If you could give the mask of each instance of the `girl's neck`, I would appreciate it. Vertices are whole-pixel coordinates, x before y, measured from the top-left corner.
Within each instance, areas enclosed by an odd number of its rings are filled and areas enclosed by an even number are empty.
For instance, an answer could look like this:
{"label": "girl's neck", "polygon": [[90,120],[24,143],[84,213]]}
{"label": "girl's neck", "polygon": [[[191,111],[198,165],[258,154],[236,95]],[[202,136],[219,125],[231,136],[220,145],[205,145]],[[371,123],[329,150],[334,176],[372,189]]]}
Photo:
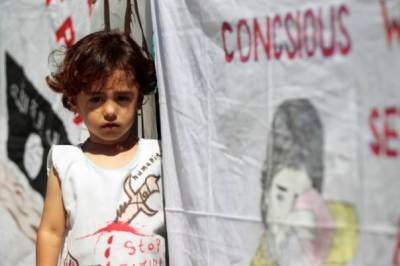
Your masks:
{"label": "girl's neck", "polygon": [[114,156],[120,153],[122,153],[130,150],[135,146],[138,141],[138,138],[132,133],[130,133],[125,139],[117,143],[111,144],[107,144],[99,143],[94,141],[89,138],[85,141],[83,145],[83,149],[85,153],[98,154],[109,156]]}

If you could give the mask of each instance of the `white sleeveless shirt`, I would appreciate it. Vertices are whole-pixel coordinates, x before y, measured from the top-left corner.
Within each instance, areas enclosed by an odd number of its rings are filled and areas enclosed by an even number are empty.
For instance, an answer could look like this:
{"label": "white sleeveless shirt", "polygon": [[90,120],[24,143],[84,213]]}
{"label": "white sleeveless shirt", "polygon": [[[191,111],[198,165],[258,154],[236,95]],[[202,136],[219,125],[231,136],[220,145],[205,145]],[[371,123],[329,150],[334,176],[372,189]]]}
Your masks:
{"label": "white sleeveless shirt", "polygon": [[58,174],[61,184],[62,196],[66,214],[66,227],[64,244],[60,256],[58,265],[86,266],[90,265],[113,266],[154,266],[165,265],[165,232],[162,193],[161,170],[161,157],[158,140],[141,139],[135,156],[129,164],[121,168],[113,169],[104,169],[96,165],[85,156],[80,146],[64,145],[54,145],[49,153],[48,162],[48,170],[52,164]]}

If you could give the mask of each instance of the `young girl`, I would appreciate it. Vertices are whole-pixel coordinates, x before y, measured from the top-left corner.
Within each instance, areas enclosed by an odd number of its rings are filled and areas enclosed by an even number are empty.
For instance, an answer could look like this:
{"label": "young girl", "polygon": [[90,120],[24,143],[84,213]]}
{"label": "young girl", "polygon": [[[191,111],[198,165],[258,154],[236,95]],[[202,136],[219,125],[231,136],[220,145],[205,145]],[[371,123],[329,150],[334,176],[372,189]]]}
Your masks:
{"label": "young girl", "polygon": [[132,129],[135,121],[136,113],[141,104],[144,95],[150,93],[155,83],[155,74],[153,62],[145,57],[140,47],[127,34],[112,32],[96,32],[85,37],[67,50],[62,64],[52,76],[47,78],[48,85],[57,92],[62,93],[64,106],[81,118],[89,131],[89,138],[81,145],[54,145],[49,153],[48,166],[48,183],[42,218],[37,237],[37,266],[56,265],[113,265],[145,266],[165,265],[165,250],[164,221],[161,191],[161,156],[157,140],[138,140]]}

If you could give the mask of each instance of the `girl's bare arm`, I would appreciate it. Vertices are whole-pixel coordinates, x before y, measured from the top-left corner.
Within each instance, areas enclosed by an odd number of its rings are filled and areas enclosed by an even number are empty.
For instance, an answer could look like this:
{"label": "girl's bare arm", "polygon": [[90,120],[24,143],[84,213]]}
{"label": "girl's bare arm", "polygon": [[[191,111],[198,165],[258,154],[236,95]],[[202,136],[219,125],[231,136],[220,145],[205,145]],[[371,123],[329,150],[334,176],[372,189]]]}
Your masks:
{"label": "girl's bare arm", "polygon": [[65,220],[65,212],[62,198],[60,182],[54,167],[51,167],[47,183],[47,189],[41,221],[37,234],[36,249],[36,266],[56,266],[61,246],[64,240]]}

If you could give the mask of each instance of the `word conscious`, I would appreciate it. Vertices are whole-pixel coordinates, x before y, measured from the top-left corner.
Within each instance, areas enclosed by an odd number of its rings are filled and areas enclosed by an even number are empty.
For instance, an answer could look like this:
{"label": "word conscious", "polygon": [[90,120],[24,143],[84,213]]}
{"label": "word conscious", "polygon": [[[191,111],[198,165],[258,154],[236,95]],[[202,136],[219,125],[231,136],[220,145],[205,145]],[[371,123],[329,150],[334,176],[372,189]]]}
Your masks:
{"label": "word conscious", "polygon": [[290,60],[302,58],[309,58],[317,56],[331,57],[337,54],[346,55],[351,51],[352,45],[352,41],[348,30],[345,21],[350,14],[348,7],[344,4],[343,5],[314,8],[288,12],[284,14],[277,14],[260,18],[249,19],[245,18],[240,19],[236,22],[223,22],[220,28],[220,34],[226,62],[238,61],[245,62],[263,60],[279,60],[285,57]]}

